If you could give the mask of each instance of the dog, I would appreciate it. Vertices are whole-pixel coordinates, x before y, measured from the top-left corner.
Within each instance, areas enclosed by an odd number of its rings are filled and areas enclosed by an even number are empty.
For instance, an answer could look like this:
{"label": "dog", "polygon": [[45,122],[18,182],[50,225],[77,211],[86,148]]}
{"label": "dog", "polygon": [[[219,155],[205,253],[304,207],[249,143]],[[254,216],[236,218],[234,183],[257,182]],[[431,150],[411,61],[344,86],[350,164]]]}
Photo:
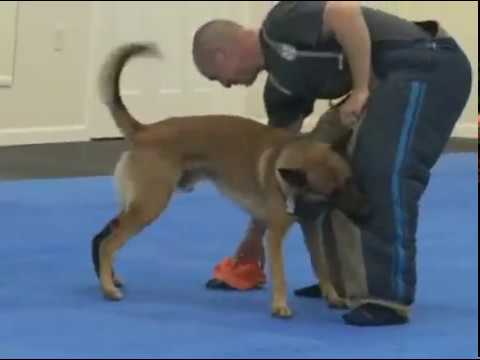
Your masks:
{"label": "dog", "polygon": [[[273,290],[271,309],[274,317],[287,318],[293,315],[287,303],[282,244],[287,232],[297,219],[292,212],[292,203],[300,196],[305,202],[331,201],[341,208],[350,191],[352,174],[349,164],[336,149],[336,144],[327,144],[306,136],[296,135],[285,129],[274,128],[244,117],[223,115],[173,117],[148,125],[138,122],[129,112],[121,97],[119,90],[122,70],[131,58],[138,56],[160,56],[158,48],[152,43],[131,43],[119,47],[110,54],[102,67],[100,75],[100,95],[116,124],[125,137],[129,147],[120,157],[114,173],[121,202],[121,211],[92,239],[92,260],[105,297],[112,300],[122,300],[122,282],[114,271],[113,262],[114,256],[126,242],[158,218],[165,209],[176,190],[191,191],[196,182],[206,180],[213,182],[218,190],[267,227],[267,253],[271,267]],[[318,258],[323,293],[329,302],[335,303],[340,301],[329,279],[328,270]],[[306,241],[314,248],[318,242],[318,233],[312,222],[305,225],[307,237]],[[342,139],[338,147],[345,147]]]}

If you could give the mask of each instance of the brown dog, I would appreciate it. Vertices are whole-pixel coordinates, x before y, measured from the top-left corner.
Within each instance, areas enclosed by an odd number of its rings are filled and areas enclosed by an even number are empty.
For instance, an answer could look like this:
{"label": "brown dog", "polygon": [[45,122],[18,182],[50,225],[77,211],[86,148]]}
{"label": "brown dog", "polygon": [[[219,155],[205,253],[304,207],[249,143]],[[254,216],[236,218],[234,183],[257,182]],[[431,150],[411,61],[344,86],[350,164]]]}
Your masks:
{"label": "brown dog", "polygon": [[[268,230],[266,243],[271,266],[273,285],[273,298],[272,311],[275,316],[284,317],[292,316],[286,300],[286,286],[282,253],[282,241],[295,219],[287,210],[287,203],[300,194],[305,201],[327,200],[335,194],[342,194],[348,187],[351,172],[348,163],[329,145],[307,137],[296,136],[286,130],[273,128],[242,117],[219,115],[171,118],[149,125],[142,125],[130,115],[119,94],[120,77],[123,67],[132,56],[159,54],[153,44],[129,44],[116,50],[103,66],[100,82],[102,97],[116,123],[129,142],[131,148],[122,155],[116,167],[115,174],[122,201],[122,210],[94,239],[92,245],[92,256],[104,295],[109,299],[118,300],[122,298],[121,283],[113,271],[114,254],[132,237],[157,218],[167,206],[172,195],[177,188],[190,189],[196,181],[206,179],[212,181],[220,191],[247,211],[252,217],[265,224]],[[319,276],[326,298],[333,303],[339,300],[328,278],[328,269],[320,264]],[[308,243],[316,247],[318,235],[314,226],[307,227]]]}

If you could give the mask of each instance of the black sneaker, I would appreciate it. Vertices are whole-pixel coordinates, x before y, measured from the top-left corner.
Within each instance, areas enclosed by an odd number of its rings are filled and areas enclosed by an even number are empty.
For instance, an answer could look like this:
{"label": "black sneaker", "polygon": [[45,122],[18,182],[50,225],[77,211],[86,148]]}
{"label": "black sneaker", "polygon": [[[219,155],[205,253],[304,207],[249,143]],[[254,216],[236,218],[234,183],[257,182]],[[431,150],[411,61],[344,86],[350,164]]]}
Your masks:
{"label": "black sneaker", "polygon": [[346,324],[356,326],[375,326],[398,325],[404,324],[408,322],[408,318],[397,313],[398,312],[388,307],[377,304],[369,304],[371,303],[362,305],[346,314],[342,316]]}
{"label": "black sneaker", "polygon": [[210,279],[206,284],[206,288],[212,290],[229,290],[227,291],[237,290],[226,283],[220,280],[216,279],[212,278],[214,279]]}
{"label": "black sneaker", "polygon": [[[239,291],[239,289],[235,288],[224,282],[220,280],[213,278],[208,281],[205,285],[207,289],[212,290],[216,290],[235,291]],[[253,288],[247,290],[260,290],[266,284],[259,284],[259,285]]]}
{"label": "black sneaker", "polygon": [[312,298],[322,298],[323,296],[319,285],[318,284],[314,284],[314,285],[309,286],[298,289],[294,291],[294,294],[299,297]]}

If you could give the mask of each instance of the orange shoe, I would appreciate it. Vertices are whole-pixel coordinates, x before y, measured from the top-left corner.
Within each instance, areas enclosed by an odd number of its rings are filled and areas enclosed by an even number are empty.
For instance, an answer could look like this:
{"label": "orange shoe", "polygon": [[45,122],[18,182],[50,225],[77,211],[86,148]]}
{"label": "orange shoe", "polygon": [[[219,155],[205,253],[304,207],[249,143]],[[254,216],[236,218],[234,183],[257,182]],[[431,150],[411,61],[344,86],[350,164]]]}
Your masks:
{"label": "orange shoe", "polygon": [[214,267],[214,278],[207,283],[207,287],[211,289],[221,289],[244,290],[256,289],[263,286],[266,282],[266,277],[259,263],[251,260],[236,260],[228,257]]}

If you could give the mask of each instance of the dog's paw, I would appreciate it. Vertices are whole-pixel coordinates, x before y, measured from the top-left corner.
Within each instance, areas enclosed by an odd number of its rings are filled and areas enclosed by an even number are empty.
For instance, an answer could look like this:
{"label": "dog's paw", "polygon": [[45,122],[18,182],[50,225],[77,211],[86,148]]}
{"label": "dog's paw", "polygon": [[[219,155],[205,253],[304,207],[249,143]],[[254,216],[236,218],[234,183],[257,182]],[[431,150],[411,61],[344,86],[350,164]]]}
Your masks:
{"label": "dog's paw", "polygon": [[290,310],[288,306],[284,304],[278,305],[274,304],[272,307],[272,316],[278,318],[287,319],[292,317],[293,315],[292,311]]}
{"label": "dog's paw", "polygon": [[122,300],[124,296],[122,292],[119,289],[115,288],[111,288],[109,289],[104,289],[104,296],[108,299],[114,301],[118,301]]}
{"label": "dog's paw", "polygon": [[333,286],[334,285],[328,284],[324,285],[326,286],[322,286],[322,291],[324,295],[329,308],[336,309],[347,309],[348,307],[346,300],[340,297]]}
{"label": "dog's paw", "polygon": [[327,295],[327,301],[329,308],[336,309],[347,309],[348,307],[346,301],[338,296],[336,293],[337,292],[334,292]]}
{"label": "dog's paw", "polygon": [[345,301],[344,301],[340,299],[340,301],[328,301],[328,306],[330,309],[339,310],[345,310],[349,309],[349,308]]}

